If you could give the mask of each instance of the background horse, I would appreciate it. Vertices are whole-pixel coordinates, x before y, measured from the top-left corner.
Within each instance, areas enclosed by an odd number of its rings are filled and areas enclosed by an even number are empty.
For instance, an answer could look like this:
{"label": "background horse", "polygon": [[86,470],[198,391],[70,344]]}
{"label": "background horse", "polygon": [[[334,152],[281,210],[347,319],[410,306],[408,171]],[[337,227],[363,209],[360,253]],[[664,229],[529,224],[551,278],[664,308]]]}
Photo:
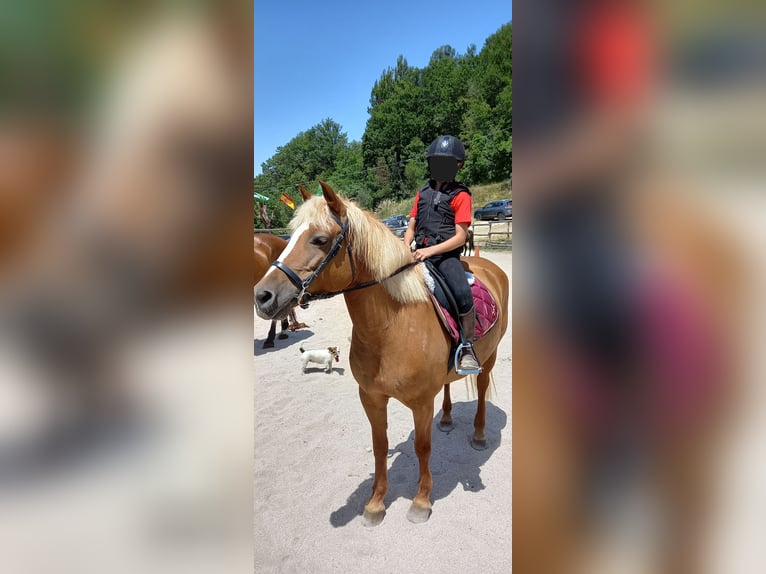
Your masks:
{"label": "background horse", "polygon": [[466,242],[465,242],[462,254],[463,256],[467,256],[471,255],[475,253],[474,234],[473,229],[468,228],[466,235]]}
{"label": "background horse", "polygon": [[[253,249],[254,257],[254,286],[265,275],[274,260],[275,261],[287,245],[287,241],[275,235],[268,233],[256,233],[254,236],[254,245]],[[279,339],[286,339],[287,335],[286,331],[290,328],[294,331],[307,325],[298,322],[294,311],[291,311],[289,318],[293,323],[290,325],[287,317],[281,320],[281,331],[278,336]],[[272,320],[270,328],[266,339],[263,344],[263,348],[273,348],[276,332],[276,320]]]}
{"label": "background horse", "polygon": [[[353,326],[350,353],[350,367],[359,386],[360,399],[371,426],[375,471],[372,494],[364,509],[364,522],[368,525],[380,524],[385,514],[384,498],[387,490],[387,406],[390,398],[395,398],[412,410],[415,430],[415,449],[419,462],[418,491],[406,516],[413,522],[424,522],[430,517],[432,480],[429,464],[435,395],[444,387],[443,412],[439,427],[446,430],[452,427],[449,383],[461,378],[446,369],[452,343],[438,319],[425,286],[421,266],[409,268],[393,276],[396,271],[413,262],[409,249],[372,215],[337,195],[327,183],[320,182],[324,196],[309,199],[297,212],[291,226],[295,229],[288,247],[279,258],[280,269],[272,268],[256,287],[255,301],[258,314],[264,318],[283,318],[305,292],[315,295],[343,292]],[[464,263],[490,290],[500,310],[497,324],[474,346],[484,371],[477,377],[478,401],[472,444],[477,449],[486,448],[485,421],[486,410],[485,399],[497,353],[497,346],[508,327],[509,281],[504,272],[489,260],[468,257]],[[286,268],[299,276],[291,278],[281,268]],[[352,290],[366,282],[375,283],[365,288]]]}

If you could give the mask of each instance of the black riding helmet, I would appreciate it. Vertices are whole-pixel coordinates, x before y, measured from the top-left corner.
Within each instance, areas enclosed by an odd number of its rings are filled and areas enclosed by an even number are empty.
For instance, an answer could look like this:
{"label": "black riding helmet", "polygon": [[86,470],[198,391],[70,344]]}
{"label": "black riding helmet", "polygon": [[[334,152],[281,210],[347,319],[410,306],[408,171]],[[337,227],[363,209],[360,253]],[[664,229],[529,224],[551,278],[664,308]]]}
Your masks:
{"label": "black riding helmet", "polygon": [[433,157],[450,157],[462,162],[465,160],[465,149],[463,143],[456,137],[449,135],[444,135],[436,138],[429,146],[426,158],[429,159]]}

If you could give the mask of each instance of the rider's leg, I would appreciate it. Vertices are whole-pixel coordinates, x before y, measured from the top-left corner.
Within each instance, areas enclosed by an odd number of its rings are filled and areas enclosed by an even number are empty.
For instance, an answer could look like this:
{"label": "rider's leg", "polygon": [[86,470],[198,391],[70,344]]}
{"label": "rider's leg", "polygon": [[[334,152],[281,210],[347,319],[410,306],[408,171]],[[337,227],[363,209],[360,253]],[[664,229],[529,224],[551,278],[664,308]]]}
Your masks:
{"label": "rider's leg", "polygon": [[444,277],[452,292],[458,308],[459,320],[459,327],[461,334],[461,343],[466,346],[460,358],[459,369],[465,371],[480,371],[481,367],[473,351],[472,345],[475,333],[475,312],[471,290],[466,277],[464,268],[457,257],[443,258],[439,265],[439,270]]}

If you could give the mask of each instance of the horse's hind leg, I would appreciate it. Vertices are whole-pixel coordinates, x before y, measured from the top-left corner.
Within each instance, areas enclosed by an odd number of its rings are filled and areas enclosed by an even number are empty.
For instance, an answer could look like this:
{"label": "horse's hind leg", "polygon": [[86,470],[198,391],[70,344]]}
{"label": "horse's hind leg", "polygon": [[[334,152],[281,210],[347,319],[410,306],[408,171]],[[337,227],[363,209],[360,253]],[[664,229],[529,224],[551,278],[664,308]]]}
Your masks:
{"label": "horse's hind leg", "polygon": [[281,320],[281,330],[278,336],[279,339],[287,339],[288,337],[287,333],[288,327],[288,322],[287,318]]}
{"label": "horse's hind leg", "polygon": [[276,331],[276,321],[272,320],[270,328],[268,334],[267,339],[264,341],[263,346],[264,349],[269,348],[274,348],[274,343]]}
{"label": "horse's hind leg", "polygon": [[375,473],[372,494],[365,506],[363,516],[363,522],[365,526],[375,526],[381,523],[385,515],[384,497],[387,491],[387,461],[388,449],[387,426],[387,409],[388,397],[374,396],[363,391],[360,386],[359,393],[361,402],[371,426],[373,449],[375,464]]}
{"label": "horse's hind leg", "polygon": [[443,392],[442,415],[438,426],[441,431],[447,432],[453,429],[454,427],[451,414],[452,406],[450,392],[450,385],[445,383]]}
{"label": "horse's hind leg", "polygon": [[418,492],[413,501],[407,514],[407,518],[414,523],[422,523],[429,519],[431,512],[430,494],[432,489],[432,477],[429,464],[431,449],[431,431],[433,423],[433,399],[431,398],[421,405],[413,408],[413,412],[415,431],[415,451],[418,457],[420,473],[418,487]]}
{"label": "horse's hind leg", "polygon": [[496,359],[496,350],[482,365],[482,372],[477,375],[477,391],[478,396],[477,407],[477,411],[474,421],[474,433],[471,442],[472,447],[477,450],[483,450],[487,448],[487,443],[485,434],[486,412],[486,395],[490,382],[490,375]]}

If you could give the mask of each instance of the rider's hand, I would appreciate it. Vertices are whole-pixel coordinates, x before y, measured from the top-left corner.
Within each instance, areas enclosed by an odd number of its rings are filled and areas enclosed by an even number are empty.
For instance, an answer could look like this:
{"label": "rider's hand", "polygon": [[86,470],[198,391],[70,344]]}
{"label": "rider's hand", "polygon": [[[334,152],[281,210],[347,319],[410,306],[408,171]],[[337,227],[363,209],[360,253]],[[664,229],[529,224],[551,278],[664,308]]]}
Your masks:
{"label": "rider's hand", "polygon": [[426,247],[424,248],[416,249],[413,253],[413,258],[417,261],[423,261],[433,255],[431,248]]}

